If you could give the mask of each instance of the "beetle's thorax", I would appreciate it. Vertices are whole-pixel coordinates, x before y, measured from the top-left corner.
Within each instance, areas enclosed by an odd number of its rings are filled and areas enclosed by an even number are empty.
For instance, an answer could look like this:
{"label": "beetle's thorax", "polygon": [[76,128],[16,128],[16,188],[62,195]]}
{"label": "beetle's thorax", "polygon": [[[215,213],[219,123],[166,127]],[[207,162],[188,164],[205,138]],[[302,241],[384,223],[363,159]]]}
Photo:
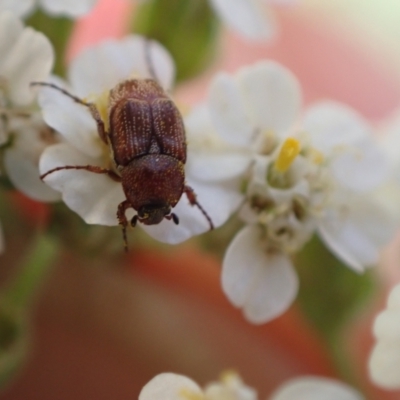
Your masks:
{"label": "beetle's thorax", "polygon": [[156,155],[150,154],[136,158],[121,170],[122,186],[127,199],[135,210],[139,211],[144,207],[148,209],[163,209],[168,213],[178,202],[183,192],[185,179],[184,172],[184,164],[180,161],[168,155]]}

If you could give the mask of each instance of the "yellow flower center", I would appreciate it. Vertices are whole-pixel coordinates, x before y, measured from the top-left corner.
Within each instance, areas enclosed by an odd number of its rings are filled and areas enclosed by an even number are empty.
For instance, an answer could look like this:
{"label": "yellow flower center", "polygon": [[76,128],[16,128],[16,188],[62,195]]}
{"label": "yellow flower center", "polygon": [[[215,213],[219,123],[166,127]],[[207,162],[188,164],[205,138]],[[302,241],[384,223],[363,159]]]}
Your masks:
{"label": "yellow flower center", "polygon": [[88,96],[88,98],[83,100],[85,101],[94,103],[99,112],[101,118],[104,123],[105,129],[107,132],[109,129],[108,108],[109,97],[110,91],[106,90],[102,92],[103,93]]}
{"label": "yellow flower center", "polygon": [[283,173],[289,168],[301,150],[299,141],[293,138],[289,137],[284,142],[277,158],[274,164],[274,168],[278,171]]}

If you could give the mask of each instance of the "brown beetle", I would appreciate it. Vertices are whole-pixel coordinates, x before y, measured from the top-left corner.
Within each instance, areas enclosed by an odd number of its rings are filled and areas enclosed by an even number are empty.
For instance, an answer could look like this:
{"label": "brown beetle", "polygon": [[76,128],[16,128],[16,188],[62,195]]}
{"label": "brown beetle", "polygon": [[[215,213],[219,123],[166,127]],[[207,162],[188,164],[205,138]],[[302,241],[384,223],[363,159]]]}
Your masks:
{"label": "brown beetle", "polygon": [[[186,140],[182,117],[176,106],[163,89],[154,79],[130,79],[120,83],[110,90],[108,102],[107,125],[102,119],[99,111],[94,103],[86,102],[54,84],[42,82],[35,82],[31,85],[47,86],[58,90],[78,103],[87,107],[95,121],[100,138],[109,146],[115,165],[114,170],[91,165],[77,166],[68,165],[51,169],[41,176],[41,180],[53,172],[69,169],[82,169],[95,173],[104,174],[121,183],[126,199],[118,205],[117,218],[123,230],[123,237],[126,251],[127,247],[126,229],[129,224],[125,214],[127,209],[132,208],[138,212],[131,220],[131,225],[135,226],[138,221],[147,225],[159,224],[164,218],[179,223],[179,219],[171,210],[179,201],[184,192],[187,196],[190,204],[198,207],[209,222],[210,229],[214,228],[211,218],[197,201],[194,190],[185,184]],[[105,126],[109,127],[107,132]]]}

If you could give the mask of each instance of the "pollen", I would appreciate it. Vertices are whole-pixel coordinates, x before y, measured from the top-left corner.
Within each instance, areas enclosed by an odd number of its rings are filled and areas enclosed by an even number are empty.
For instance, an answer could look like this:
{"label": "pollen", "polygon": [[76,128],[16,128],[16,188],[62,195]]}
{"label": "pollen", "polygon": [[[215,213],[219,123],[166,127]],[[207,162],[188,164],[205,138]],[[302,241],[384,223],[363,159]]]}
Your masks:
{"label": "pollen", "polygon": [[318,165],[322,164],[324,160],[324,156],[321,152],[314,148],[311,148],[308,154],[312,162]]}
{"label": "pollen", "polygon": [[94,98],[93,102],[96,106],[100,114],[100,116],[105,126],[105,130],[108,131],[109,127],[108,111],[109,95],[109,90],[105,90],[105,91],[100,94],[99,94]]}
{"label": "pollen", "polygon": [[225,370],[227,371],[223,371],[220,376],[220,381],[226,384],[227,384],[235,382],[241,382],[241,380],[238,374],[235,370]]}
{"label": "pollen", "polygon": [[278,156],[274,164],[275,169],[280,172],[285,172],[290,166],[298,155],[300,151],[300,145],[299,141],[293,138],[287,138],[283,144]]}

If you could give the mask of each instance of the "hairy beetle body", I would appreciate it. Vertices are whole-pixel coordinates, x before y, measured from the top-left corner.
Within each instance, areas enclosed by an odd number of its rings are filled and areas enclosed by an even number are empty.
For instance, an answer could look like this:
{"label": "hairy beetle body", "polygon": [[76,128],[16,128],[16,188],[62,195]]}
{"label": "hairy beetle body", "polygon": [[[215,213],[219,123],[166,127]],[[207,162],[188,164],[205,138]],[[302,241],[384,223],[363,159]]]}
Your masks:
{"label": "hairy beetle body", "polygon": [[[168,155],[146,155],[135,158],[127,166],[122,169],[121,174],[123,189],[127,198],[130,202],[133,208],[138,211],[144,205],[159,205],[168,204],[172,209],[177,204],[184,190],[185,185],[184,164],[178,160]],[[143,182],[149,182],[149,185],[143,185]]]}
{"label": "hairy beetle body", "polygon": [[88,108],[97,125],[99,136],[109,147],[114,163],[114,168],[103,168],[91,165],[81,166],[66,166],[54,168],[41,176],[42,180],[50,173],[65,169],[84,169],[90,172],[109,175],[112,179],[121,182],[126,198],[118,207],[117,218],[123,229],[124,242],[127,250],[126,228],[129,224],[125,214],[127,209],[132,208],[138,212],[131,220],[131,225],[135,226],[138,221],[147,225],[159,224],[164,218],[179,223],[179,219],[171,210],[179,201],[184,192],[187,196],[190,204],[198,207],[210,224],[210,229],[213,229],[213,224],[209,216],[197,201],[194,191],[185,184],[186,141],[183,121],[180,112],[159,84],[154,79],[130,79],[120,83],[110,90],[108,98],[107,121],[103,120],[95,103],[88,103],[52,84],[39,82],[35,84],[53,87]]}
{"label": "hairy beetle body", "polygon": [[122,82],[110,91],[108,110],[109,118],[109,141],[114,154],[114,159],[117,166],[125,166],[135,157],[146,154],[162,154],[169,155],[184,163],[186,162],[186,146],[184,126],[181,115],[175,105],[158,84],[152,79],[140,80],[135,79]]}

